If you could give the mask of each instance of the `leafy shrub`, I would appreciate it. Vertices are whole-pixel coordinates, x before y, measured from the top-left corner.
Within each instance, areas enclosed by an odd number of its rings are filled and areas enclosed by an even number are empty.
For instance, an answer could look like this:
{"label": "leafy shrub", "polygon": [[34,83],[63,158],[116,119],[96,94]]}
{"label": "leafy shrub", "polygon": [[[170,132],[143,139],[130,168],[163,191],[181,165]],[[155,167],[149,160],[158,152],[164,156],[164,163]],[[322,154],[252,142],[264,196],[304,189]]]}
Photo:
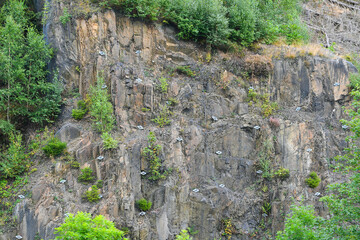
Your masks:
{"label": "leafy shrub", "polygon": [[305,181],[307,185],[311,188],[316,188],[319,184],[321,180],[316,173],[317,172],[311,172],[309,176],[310,177],[305,180]]}
{"label": "leafy shrub", "polygon": [[94,184],[91,188],[91,190],[86,191],[85,194],[86,197],[89,202],[96,202],[100,200],[99,190],[97,186],[95,185]]}
{"label": "leafy shrub", "polygon": [[113,149],[117,148],[118,144],[118,141],[112,138],[111,134],[107,132],[105,132],[101,135],[102,141],[103,139],[104,149]]}
{"label": "leafy shrub", "polygon": [[86,183],[94,181],[95,177],[93,175],[93,170],[91,168],[87,167],[81,170],[81,174],[79,175],[78,180],[81,182]]}
{"label": "leafy shrub", "polygon": [[65,142],[61,142],[58,138],[54,137],[52,138],[51,138],[46,146],[42,148],[46,156],[51,156],[55,157],[61,155],[64,151],[66,149],[67,145]]}
{"label": "leafy shrub", "polygon": [[96,186],[99,188],[102,188],[103,186],[103,180],[99,180],[96,182]]}
{"label": "leafy shrub", "polygon": [[183,74],[184,74],[190,77],[194,77],[196,74],[191,70],[189,66],[178,66],[176,69],[177,72]]}
{"label": "leafy shrub", "polygon": [[181,232],[177,235],[176,236],[176,240],[191,240],[193,239],[189,234],[187,230],[181,230]]}
{"label": "leafy shrub", "polygon": [[264,213],[268,215],[270,214],[272,206],[271,207],[271,203],[267,202],[264,202],[262,208],[263,213]]}
{"label": "leafy shrub", "polygon": [[103,79],[99,74],[98,79],[95,87],[93,86],[90,87],[89,104],[90,115],[92,116],[95,123],[95,129],[103,133],[111,131],[113,127],[115,120],[113,114],[113,107],[108,93],[107,92],[107,88]]}
{"label": "leafy shrub", "polygon": [[147,200],[143,198],[137,201],[136,202],[136,206],[137,206],[139,210],[146,212],[146,211],[150,210],[151,206],[152,206],[152,202],[151,201],[147,201]]}
{"label": "leafy shrub", "polygon": [[67,8],[64,8],[63,15],[59,17],[59,19],[64,26],[67,22],[69,22],[71,18],[71,15],[69,13]]}
{"label": "leafy shrub", "polygon": [[164,106],[160,106],[161,110],[158,116],[154,119],[152,119],[152,121],[158,124],[161,128],[170,124],[171,122],[171,120],[169,118],[170,115],[172,115],[172,113],[165,104]]}
{"label": "leafy shrub", "polygon": [[74,169],[79,169],[80,167],[80,163],[76,161],[72,161],[70,164],[70,167]]}
{"label": "leafy shrub", "polygon": [[127,240],[127,238],[124,238],[124,232],[116,229],[114,223],[108,220],[103,216],[99,215],[92,219],[91,214],[82,212],[78,212],[76,216],[71,214],[65,219],[65,223],[61,224],[61,227],[55,228],[56,240],[77,239],[86,239],[109,240]]}
{"label": "leafy shrub", "polygon": [[72,112],[72,117],[77,120],[81,120],[85,115],[88,111],[88,110],[84,101],[82,100],[80,100],[77,105],[78,105],[78,109],[73,109]]}
{"label": "leafy shrub", "polygon": [[22,134],[11,133],[9,138],[10,144],[7,150],[3,153],[0,152],[0,178],[12,178],[25,172],[30,166],[28,161],[28,157],[24,151],[24,147],[22,144]]}
{"label": "leafy shrub", "polygon": [[281,179],[281,180],[285,180],[285,179],[289,178],[290,174],[290,173],[289,169],[283,168],[281,167],[280,169],[275,172],[275,176]]}
{"label": "leafy shrub", "polygon": [[159,87],[162,93],[167,93],[168,87],[167,79],[163,77],[162,77],[158,80],[160,81],[160,85]]}

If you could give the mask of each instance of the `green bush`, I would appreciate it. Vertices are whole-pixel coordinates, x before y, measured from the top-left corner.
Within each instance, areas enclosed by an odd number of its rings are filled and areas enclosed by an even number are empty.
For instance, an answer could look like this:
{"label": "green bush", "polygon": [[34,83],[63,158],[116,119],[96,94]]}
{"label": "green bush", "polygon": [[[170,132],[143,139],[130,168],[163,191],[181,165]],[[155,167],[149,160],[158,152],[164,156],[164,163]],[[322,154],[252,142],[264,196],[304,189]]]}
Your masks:
{"label": "green bush", "polygon": [[146,211],[150,210],[151,206],[152,206],[152,202],[151,201],[147,201],[147,200],[143,198],[137,201],[136,202],[136,206],[137,206],[139,210],[146,212]]}
{"label": "green bush", "polygon": [[89,202],[96,202],[100,200],[99,190],[97,186],[95,185],[94,184],[91,188],[91,190],[86,191],[85,194],[86,197]]}
{"label": "green bush", "polygon": [[113,127],[115,120],[113,114],[113,107],[110,101],[110,97],[107,91],[107,88],[103,79],[99,74],[96,86],[90,86],[90,93],[89,108],[90,114],[93,118],[95,129],[103,133],[111,131]]}
{"label": "green bush", "polygon": [[167,79],[163,77],[162,77],[158,80],[160,81],[160,85],[159,87],[162,93],[167,93],[168,89],[168,86]]}
{"label": "green bush", "polygon": [[190,77],[194,77],[196,74],[191,70],[189,66],[178,66],[176,69],[177,72],[183,74],[184,74]]}
{"label": "green bush", "polygon": [[181,230],[181,232],[177,235],[176,236],[176,240],[191,240],[193,239],[189,234],[187,230]]}
{"label": "green bush", "polygon": [[105,132],[101,135],[102,141],[103,139],[104,149],[113,149],[117,148],[118,144],[118,141],[112,138],[111,134],[107,132]]}
{"label": "green bush", "polygon": [[55,228],[56,240],[68,240],[73,239],[84,240],[88,239],[107,240],[127,240],[127,238],[124,238],[124,233],[116,228],[115,227],[114,223],[108,220],[103,216],[99,215],[92,219],[91,214],[82,212],[78,212],[76,216],[71,214],[65,219],[65,223],[61,224],[61,227]]}
{"label": "green bush", "polygon": [[59,17],[59,19],[64,26],[67,22],[69,22],[71,18],[71,15],[69,13],[67,8],[64,8],[63,15]]}
{"label": "green bush", "polygon": [[309,176],[310,177],[305,180],[305,181],[307,185],[311,188],[316,188],[319,184],[321,180],[315,172],[311,172]]}
{"label": "green bush", "polygon": [[171,121],[169,118],[170,115],[172,115],[172,113],[165,104],[164,106],[160,106],[161,110],[158,117],[155,118],[150,121],[152,121],[158,124],[158,126],[162,128],[163,127],[169,125],[170,125]]}
{"label": "green bush", "polygon": [[81,170],[81,174],[79,175],[78,180],[83,183],[87,183],[92,182],[96,179],[95,178],[93,175],[93,170],[91,168],[87,167]]}
{"label": "green bush", "polygon": [[24,147],[22,144],[22,134],[10,133],[9,138],[10,144],[7,150],[2,153],[0,151],[0,179],[5,178],[12,178],[17,176],[25,172],[30,166],[28,160],[28,156],[25,154]]}
{"label": "green bush", "polygon": [[77,105],[78,107],[78,109],[73,109],[72,112],[72,117],[77,120],[81,120],[86,114],[88,111],[88,110],[84,101],[82,100],[80,100]]}
{"label": "green bush", "polygon": [[281,167],[280,169],[275,172],[275,176],[280,179],[283,180],[287,179],[288,177],[289,179],[290,173],[289,169],[283,168]]}
{"label": "green bush", "polygon": [[76,161],[72,161],[70,164],[71,168],[75,169],[79,169],[80,167],[80,163]]}
{"label": "green bush", "polygon": [[61,142],[58,138],[54,137],[52,138],[51,138],[46,146],[42,148],[46,156],[51,156],[55,157],[61,155],[64,151],[66,149],[67,145],[65,142]]}
{"label": "green bush", "polygon": [[99,180],[96,182],[96,186],[99,188],[102,188],[103,186],[103,180]]}

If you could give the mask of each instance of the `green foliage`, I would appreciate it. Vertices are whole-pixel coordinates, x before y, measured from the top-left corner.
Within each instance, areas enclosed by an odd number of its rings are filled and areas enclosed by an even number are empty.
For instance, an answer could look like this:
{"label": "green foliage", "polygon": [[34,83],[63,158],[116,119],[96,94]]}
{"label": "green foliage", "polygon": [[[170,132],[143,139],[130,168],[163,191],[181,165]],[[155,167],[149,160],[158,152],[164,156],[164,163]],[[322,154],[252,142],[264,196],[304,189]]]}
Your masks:
{"label": "green foliage", "polygon": [[156,141],[157,141],[154,133],[150,132],[148,136],[148,146],[143,149],[141,155],[149,162],[150,174],[151,176],[148,178],[151,180],[165,179],[169,172],[169,171],[165,170],[164,172],[161,172],[160,167],[161,169],[161,161],[159,157],[162,147],[159,145],[155,145]]}
{"label": "green foliage", "polygon": [[90,87],[90,97],[89,106],[90,114],[93,118],[95,123],[95,129],[103,133],[106,132],[110,132],[113,128],[115,120],[113,114],[113,107],[108,93],[107,92],[107,88],[105,87],[105,83],[102,77],[99,74],[98,79],[95,87],[93,86]]}
{"label": "green foliage", "polygon": [[153,20],[161,19],[166,23],[172,23],[176,25],[179,30],[178,37],[186,40],[205,41],[209,44],[218,46],[220,45],[229,44],[229,40],[242,45],[247,46],[256,41],[262,41],[269,43],[276,41],[278,37],[282,36],[286,37],[287,42],[290,43],[301,41],[305,41],[309,38],[305,26],[300,20],[301,8],[301,0],[281,0],[277,1],[263,0],[214,0],[212,1],[202,0],[109,0],[105,1],[93,0],[103,7],[108,8],[113,7],[121,10],[127,15],[131,17],[138,17]]}
{"label": "green foliage", "polygon": [[250,106],[254,105],[261,108],[261,112],[264,118],[268,117],[273,114],[273,112],[278,110],[279,108],[277,102],[270,102],[270,98],[269,94],[259,94],[252,88],[251,87],[248,91],[247,101],[248,101]]}
{"label": "green foliage", "polygon": [[326,233],[316,233],[318,232],[314,229],[320,226],[318,225],[323,222],[323,219],[315,216],[314,208],[311,206],[298,206],[292,205],[290,211],[291,209],[291,215],[287,216],[285,223],[285,227],[284,231],[278,231],[276,239],[279,240],[294,240],[292,239],[301,240],[307,240],[328,239],[334,239]]}
{"label": "green foliage", "polygon": [[189,234],[187,230],[181,230],[181,232],[177,235],[176,236],[176,240],[191,240],[193,239]]}
{"label": "green foliage", "polygon": [[151,206],[152,206],[152,202],[151,201],[147,201],[147,200],[143,198],[141,199],[137,201],[136,200],[136,205],[138,209],[145,212],[149,210],[150,210]]}
{"label": "green foliage", "polygon": [[124,232],[116,229],[114,223],[108,220],[107,221],[103,215],[99,215],[92,219],[91,214],[82,212],[78,212],[76,216],[71,214],[66,218],[64,223],[59,227],[55,228],[56,240],[68,240],[72,239],[83,240],[91,239],[104,240],[127,240],[127,238],[124,238]]}
{"label": "green foliage", "polygon": [[12,133],[13,133],[15,129],[14,125],[5,120],[1,120],[0,118],[0,134],[2,134],[7,136]]}
{"label": "green foliage", "polygon": [[163,77],[162,77],[158,80],[160,81],[160,85],[159,87],[162,93],[167,93],[168,87],[167,79]]}
{"label": "green foliage", "polygon": [[54,137],[50,139],[46,146],[42,148],[46,156],[50,157],[51,156],[55,157],[61,155],[64,151],[66,149],[67,145],[65,142],[61,142],[58,138]]}
{"label": "green foliage", "polygon": [[93,175],[93,170],[91,168],[87,167],[85,167],[85,168],[81,170],[81,174],[79,175],[78,180],[79,181],[83,183],[87,183],[92,182],[96,179],[95,178]]}
{"label": "green foliage", "polygon": [[161,128],[170,124],[171,122],[171,120],[169,118],[170,115],[172,115],[172,113],[165,104],[164,106],[160,106],[161,110],[159,114],[156,118],[151,120],[156,123],[157,123],[160,128],[161,126]]}
{"label": "green foliage", "polygon": [[99,188],[102,188],[103,186],[103,180],[99,180],[96,182],[96,186]]}
{"label": "green foliage", "polygon": [[171,97],[171,98],[168,99],[168,105],[173,107],[174,106],[177,104],[178,104],[178,100],[176,100],[176,99]]}
{"label": "green foliage", "polygon": [[50,48],[45,42],[43,36],[36,31],[30,24],[26,14],[26,10],[23,1],[9,0],[3,7],[1,11],[0,44],[0,116],[8,122],[12,124],[16,124],[28,121],[40,124],[44,122],[50,122],[60,111],[62,87],[56,78],[56,74],[53,82],[47,81],[47,65],[51,58],[52,52]]}
{"label": "green foliage", "polygon": [[70,167],[74,169],[79,169],[80,167],[80,163],[76,161],[72,161],[71,163],[70,161]]}
{"label": "green foliage", "polygon": [[10,223],[12,216],[14,208],[19,201],[18,195],[21,194],[25,194],[23,187],[28,183],[28,177],[24,177],[16,176],[14,181],[9,180],[5,179],[0,179],[0,226],[2,226],[8,223]]}
{"label": "green foliage", "polygon": [[100,200],[99,190],[97,186],[95,185],[94,184],[91,188],[91,190],[86,191],[85,194],[86,197],[89,202],[96,202]]}
{"label": "green foliage", "polygon": [[191,70],[189,66],[178,66],[176,69],[177,72],[183,74],[188,75],[186,76],[193,77],[197,75]]}
{"label": "green foliage", "polygon": [[29,167],[28,156],[25,154],[24,147],[22,144],[22,135],[15,133],[11,133],[9,138],[10,144],[8,148],[4,153],[0,153],[0,179],[5,178],[12,178],[25,172]]}
{"label": "green foliage", "polygon": [[78,109],[73,109],[72,112],[72,117],[77,120],[81,120],[88,111],[88,107],[87,109],[85,102],[82,100],[81,100],[77,102]]}
{"label": "green foliage", "polygon": [[111,134],[107,132],[105,132],[101,135],[102,141],[103,139],[104,149],[113,149],[117,148],[118,144],[118,141],[112,138]]}
{"label": "green foliage", "polygon": [[318,186],[321,180],[315,172],[311,172],[309,176],[310,177],[305,180],[305,181],[307,185],[311,188],[314,188]]}
{"label": "green foliage", "polygon": [[268,215],[271,213],[271,207],[272,209],[271,203],[265,202],[264,201],[262,208],[263,213],[264,213]]}
{"label": "green foliage", "polygon": [[280,179],[283,180],[287,179],[288,177],[289,179],[290,173],[289,169],[288,169],[281,167],[275,172],[275,176]]}
{"label": "green foliage", "polygon": [[267,139],[262,143],[262,147],[258,155],[257,167],[262,171],[262,177],[267,178],[267,179],[271,178],[273,174],[272,169],[272,161],[271,157],[274,151],[273,143],[269,140]]}
{"label": "green foliage", "polygon": [[71,20],[71,16],[72,17],[69,13],[67,8],[64,8],[63,13],[63,15],[59,17],[59,19],[63,25],[64,25]]}

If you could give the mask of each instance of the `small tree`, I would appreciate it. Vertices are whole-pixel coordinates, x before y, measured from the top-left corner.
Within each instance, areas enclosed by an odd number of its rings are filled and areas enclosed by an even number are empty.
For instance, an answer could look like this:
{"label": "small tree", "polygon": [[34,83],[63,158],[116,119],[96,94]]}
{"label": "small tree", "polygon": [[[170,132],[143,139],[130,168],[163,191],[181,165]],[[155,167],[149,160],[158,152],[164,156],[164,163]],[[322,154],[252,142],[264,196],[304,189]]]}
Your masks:
{"label": "small tree", "polygon": [[106,220],[104,216],[99,215],[92,219],[90,213],[78,212],[76,216],[71,214],[66,218],[64,223],[59,227],[55,229],[55,234],[57,234],[56,240],[68,240],[72,239],[81,240],[89,240],[93,239],[102,240],[129,240],[124,237],[124,232],[119,230],[115,227],[113,222]]}

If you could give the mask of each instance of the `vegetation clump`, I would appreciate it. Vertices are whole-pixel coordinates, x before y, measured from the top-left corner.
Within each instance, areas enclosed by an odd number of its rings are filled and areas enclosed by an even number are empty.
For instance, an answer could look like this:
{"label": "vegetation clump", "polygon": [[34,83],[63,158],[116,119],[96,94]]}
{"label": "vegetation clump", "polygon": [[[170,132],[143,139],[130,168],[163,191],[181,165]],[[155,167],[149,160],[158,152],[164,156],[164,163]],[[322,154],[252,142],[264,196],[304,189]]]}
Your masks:
{"label": "vegetation clump", "polygon": [[193,238],[189,235],[188,231],[183,229],[177,236],[176,234],[176,240],[192,240]]}
{"label": "vegetation clump", "polygon": [[55,228],[56,240],[79,239],[83,239],[112,240],[128,240],[124,236],[124,232],[119,230],[115,227],[114,223],[108,220],[103,216],[99,215],[94,218],[91,217],[91,214],[82,212],[78,212],[76,216],[71,214],[66,218],[64,223],[59,227]]}
{"label": "vegetation clump", "polygon": [[284,180],[290,177],[290,170],[282,167],[281,167],[275,172],[275,176],[280,179],[283,180]]}
{"label": "vegetation clump", "polygon": [[154,21],[161,19],[165,23],[170,23],[176,25],[179,30],[178,37],[185,40],[192,40],[204,42],[216,46],[231,45],[235,43],[241,46],[248,46],[252,43],[261,41],[267,43],[272,43],[282,36],[286,38],[286,43],[292,43],[302,41],[306,41],[309,37],[305,25],[300,21],[301,9],[301,0],[295,0],[264,1],[260,0],[199,0],[195,1],[191,0],[107,0],[103,1],[97,0],[92,0],[104,8],[114,8],[118,9],[128,16],[133,17],[137,17]]}
{"label": "vegetation clump", "polygon": [[91,190],[86,191],[85,194],[86,197],[89,202],[96,202],[100,200],[99,190],[97,186],[95,185],[94,184],[91,188]]}
{"label": "vegetation clump", "polygon": [[167,93],[168,89],[168,85],[169,85],[166,78],[162,77],[159,79],[160,85],[158,86],[161,92],[163,93]]}
{"label": "vegetation clump", "polygon": [[93,170],[91,168],[87,167],[85,167],[85,168],[81,170],[81,174],[79,175],[78,180],[83,183],[87,183],[92,182],[96,179],[95,178],[93,175]]}
{"label": "vegetation clump", "polygon": [[189,66],[178,66],[176,69],[177,72],[181,74],[184,74],[190,77],[193,77],[197,75],[191,70]]}
{"label": "vegetation clump", "polygon": [[72,112],[72,117],[77,120],[81,120],[86,114],[88,111],[88,109],[84,101],[82,100],[81,100],[77,102],[78,109],[73,109]]}
{"label": "vegetation clump", "polygon": [[171,116],[173,114],[166,105],[162,105],[164,106],[160,106],[160,111],[159,116],[155,117],[157,118],[152,119],[153,122],[157,123],[160,128],[161,128],[170,124],[171,123],[171,119],[170,121],[169,116]]}
{"label": "vegetation clump", "polygon": [[152,206],[152,202],[151,201],[147,201],[147,200],[143,198],[137,201],[136,202],[136,206],[137,206],[139,210],[146,212],[146,211],[150,210],[151,206]]}
{"label": "vegetation clump", "polygon": [[317,172],[311,172],[309,175],[309,179],[308,177],[305,181],[307,185],[311,188],[316,188],[319,184],[321,180],[316,173]]}
{"label": "vegetation clump", "polygon": [[150,172],[150,176],[149,179],[152,180],[164,179],[168,175],[171,170],[169,170],[161,171],[162,164],[160,159],[159,156],[162,148],[161,145],[156,144],[157,139],[156,138],[154,133],[150,132],[148,136],[148,146],[143,149],[141,154],[149,163]]}
{"label": "vegetation clump", "polygon": [[108,150],[109,149],[113,149],[117,148],[118,144],[118,141],[113,138],[110,133],[106,132],[104,132],[101,136],[104,146],[103,144],[104,149]]}
{"label": "vegetation clump", "polygon": [[64,151],[66,149],[67,145],[65,142],[61,142],[57,137],[54,137],[50,139],[46,146],[42,148],[46,156],[50,157],[51,156],[55,157],[61,155]]}

